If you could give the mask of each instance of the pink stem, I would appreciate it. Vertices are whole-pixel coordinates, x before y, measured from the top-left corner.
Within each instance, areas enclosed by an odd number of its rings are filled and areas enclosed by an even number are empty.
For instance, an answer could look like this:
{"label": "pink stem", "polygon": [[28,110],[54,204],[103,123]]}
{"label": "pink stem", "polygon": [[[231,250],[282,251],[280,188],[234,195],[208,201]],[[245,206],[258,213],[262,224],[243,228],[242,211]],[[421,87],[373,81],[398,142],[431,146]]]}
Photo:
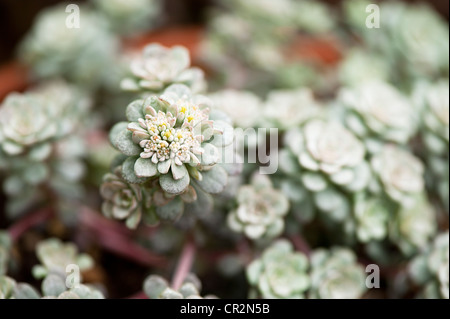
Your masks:
{"label": "pink stem", "polygon": [[127,236],[132,233],[128,229],[124,229],[118,224],[101,216],[100,214],[93,211],[86,207],[84,207],[80,213],[80,223],[94,233],[95,236],[99,244],[105,249],[131,260],[148,267],[164,267],[168,264],[166,258],[155,254],[153,254],[143,247],[137,244]]}
{"label": "pink stem", "polygon": [[245,264],[246,265],[250,264],[250,263],[252,260],[252,251],[249,245],[248,240],[244,238],[244,239],[240,241],[237,245],[237,249],[239,254],[243,260]]}
{"label": "pink stem", "polygon": [[172,288],[176,290],[180,288],[189,272],[192,266],[193,261],[196,249],[195,244],[191,238],[188,238],[183,248],[183,250],[178,262],[174,276],[172,282]]}
{"label": "pink stem", "polygon": [[149,299],[147,295],[142,291],[141,291],[139,292],[138,292],[124,299]]}
{"label": "pink stem", "polygon": [[302,236],[297,234],[297,235],[290,236],[290,238],[293,243],[296,250],[301,252],[303,253],[309,258],[311,254],[311,249],[309,245],[306,241]]}
{"label": "pink stem", "polygon": [[32,213],[28,214],[19,220],[9,228],[9,233],[12,241],[16,241],[27,231],[37,225],[49,219],[53,215],[53,211],[47,207],[43,209],[39,210]]}

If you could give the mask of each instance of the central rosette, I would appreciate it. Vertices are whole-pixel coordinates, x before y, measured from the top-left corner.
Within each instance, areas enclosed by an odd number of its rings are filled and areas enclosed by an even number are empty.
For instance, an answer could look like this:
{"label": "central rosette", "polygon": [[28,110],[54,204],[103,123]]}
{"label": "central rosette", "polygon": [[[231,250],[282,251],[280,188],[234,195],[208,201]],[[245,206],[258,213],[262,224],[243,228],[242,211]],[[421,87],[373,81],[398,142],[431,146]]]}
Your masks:
{"label": "central rosette", "polygon": [[[141,136],[145,138],[138,143],[143,148],[143,152],[139,156],[143,158],[151,158],[152,162],[156,163],[172,159],[178,166],[191,161],[199,163],[199,161],[195,154],[201,154],[202,150],[200,146],[201,134],[196,138],[194,135],[194,128],[191,122],[193,122],[193,116],[186,116],[180,111],[181,117],[185,117],[181,128],[174,128],[178,120],[170,113],[166,114],[160,111],[156,114],[155,110],[156,116],[147,113],[144,120],[141,118],[137,121],[143,130],[134,130],[140,132]],[[181,110],[186,110],[183,105]]]}
{"label": "central rosette", "polygon": [[133,131],[133,141],[138,144],[144,150],[140,153],[140,157],[144,159],[150,159],[155,164],[167,161],[176,165],[180,166],[184,164],[198,164],[200,161],[197,155],[201,155],[203,151],[201,144],[204,139],[202,132],[202,123],[207,124],[209,108],[203,109],[198,105],[182,98],[175,101],[175,103],[170,103],[162,98],[157,101],[165,111],[157,110],[151,104],[145,108],[145,116],[137,121],[128,125],[128,130]]}
{"label": "central rosette", "polygon": [[126,112],[128,121],[116,124],[111,131],[110,137],[113,145],[124,155],[122,166],[122,176],[129,183],[143,184],[151,179],[158,179],[161,187],[165,192],[174,195],[179,195],[191,191],[195,196],[192,185],[198,186],[209,193],[217,193],[222,191],[226,184],[228,173],[220,161],[224,148],[232,144],[234,136],[233,128],[228,124],[228,118],[218,111],[211,111],[212,103],[207,97],[199,95],[192,95],[188,87],[176,84],[169,87],[159,96],[153,96],[134,101],[128,105]]}

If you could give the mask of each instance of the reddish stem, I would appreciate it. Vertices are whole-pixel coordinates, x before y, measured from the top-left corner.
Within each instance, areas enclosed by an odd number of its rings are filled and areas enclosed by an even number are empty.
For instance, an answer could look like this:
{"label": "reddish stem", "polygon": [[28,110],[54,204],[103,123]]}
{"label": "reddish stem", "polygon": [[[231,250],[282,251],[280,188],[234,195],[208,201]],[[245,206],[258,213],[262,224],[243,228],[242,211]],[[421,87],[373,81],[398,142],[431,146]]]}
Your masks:
{"label": "reddish stem", "polygon": [[244,261],[245,265],[249,265],[252,260],[252,251],[249,245],[249,244],[248,240],[244,238],[244,239],[240,241],[237,245],[237,249],[239,254]]}
{"label": "reddish stem", "polygon": [[311,254],[311,249],[309,245],[306,241],[301,235],[297,234],[297,235],[290,236],[290,238],[295,247],[297,251],[299,251],[303,253],[309,258]]}
{"label": "reddish stem", "polygon": [[49,208],[45,208],[28,214],[19,220],[9,228],[9,233],[12,241],[16,241],[27,231],[37,225],[49,219],[53,215],[53,211]]}
{"label": "reddish stem", "polygon": [[80,212],[80,223],[94,233],[99,244],[104,248],[125,258],[132,260],[145,266],[154,267],[165,267],[167,264],[167,260],[163,257],[152,253],[129,238],[131,231],[124,226],[113,221],[107,219],[96,212],[84,206]]}
{"label": "reddish stem", "polygon": [[142,291],[141,291],[139,292],[138,292],[124,299],[149,299],[147,295]]}
{"label": "reddish stem", "polygon": [[196,249],[195,244],[190,237],[187,239],[177,265],[175,273],[173,277],[172,284],[172,288],[176,290],[180,288],[182,284],[189,272],[192,266],[193,261]]}

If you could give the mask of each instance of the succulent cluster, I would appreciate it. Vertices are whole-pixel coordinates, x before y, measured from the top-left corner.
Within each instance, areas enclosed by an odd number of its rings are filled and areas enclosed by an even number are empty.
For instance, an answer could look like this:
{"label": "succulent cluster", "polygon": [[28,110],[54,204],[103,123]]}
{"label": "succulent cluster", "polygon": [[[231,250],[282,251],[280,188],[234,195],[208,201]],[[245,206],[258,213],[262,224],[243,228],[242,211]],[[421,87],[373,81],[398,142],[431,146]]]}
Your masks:
{"label": "succulent cluster", "polygon": [[349,110],[345,118],[346,123],[351,130],[360,137],[368,140],[367,145],[372,147],[373,151],[377,151],[377,141],[383,141],[395,143],[402,145],[406,144],[416,132],[418,119],[417,116],[417,111],[409,100],[405,97],[394,87],[384,82],[367,81],[351,89],[345,88],[340,91],[340,98],[345,108]]}
{"label": "succulent cluster", "polygon": [[176,289],[171,288],[169,283],[163,278],[159,276],[155,275],[151,275],[146,278],[143,285],[143,289],[146,295],[151,299],[217,299],[217,296],[208,295],[204,297],[200,297],[201,287],[202,287],[201,282],[194,274],[188,274],[182,284],[180,288]]}
{"label": "succulent cluster", "polygon": [[288,213],[289,206],[289,202],[287,198],[281,191],[274,189],[270,180],[266,175],[253,175],[251,185],[244,185],[239,188],[236,198],[239,206],[233,211],[229,213],[227,221],[230,228],[234,231],[244,233],[249,239],[268,238],[275,238],[283,232],[284,226],[284,221],[283,217]]}
{"label": "succulent cluster", "polygon": [[449,93],[448,80],[442,80],[434,84],[419,84],[415,89],[414,93],[421,115],[423,129],[421,133],[426,150],[427,173],[429,182],[429,187],[435,189],[439,195],[443,204],[444,209],[448,214],[449,208],[449,168],[448,164],[449,160]]}
{"label": "succulent cluster", "polygon": [[183,84],[189,87],[195,93],[202,93],[206,88],[203,71],[195,67],[190,67],[190,56],[188,50],[181,46],[175,46],[171,48],[167,48],[159,44],[154,43],[148,45],[142,50],[142,54],[131,61],[130,68],[130,75],[122,80],[121,87],[123,90],[135,92],[151,93],[155,94],[163,92],[169,86],[173,84]]}
{"label": "succulent cluster", "polygon": [[114,32],[116,32],[120,34],[131,35],[137,32],[141,32],[149,29],[150,27],[155,25],[158,17],[161,13],[161,0],[133,0],[129,1],[111,0],[92,0],[93,4],[100,14],[104,16],[111,26]]}
{"label": "succulent cluster", "polygon": [[415,258],[410,265],[409,271],[412,279],[415,283],[423,288],[420,297],[433,299],[442,298],[449,299],[449,233],[447,232],[438,235],[428,249],[423,253]]}
{"label": "succulent cluster", "polygon": [[72,265],[77,265],[81,271],[89,269],[93,266],[93,260],[88,254],[79,254],[76,246],[71,243],[64,243],[56,238],[51,238],[38,243],[36,247],[36,254],[41,264],[35,266],[32,271],[35,278],[40,279],[46,277],[50,274],[53,274],[61,276],[65,276],[67,266]]}
{"label": "succulent cluster", "polygon": [[[186,47],[150,43],[138,49],[144,31],[172,20],[161,0],[92,0],[82,5],[58,6],[42,11],[18,50],[37,86],[27,86],[24,93],[9,93],[0,106],[0,224],[8,228],[0,233],[0,299],[98,299],[110,295],[115,298],[132,288],[152,299],[186,299],[217,298],[212,295],[202,296],[200,278],[216,296],[228,298],[273,298],[341,299],[391,297],[449,298],[449,101],[448,24],[425,5],[388,1],[380,2],[382,28],[366,27],[369,0],[345,0],[340,10],[313,0],[232,0],[215,3],[207,24],[206,37],[192,59]],[[378,265],[381,289],[371,290],[363,265]],[[127,267],[127,281],[102,281],[122,274],[125,259],[149,267]],[[24,253],[35,249],[39,264],[31,268]],[[31,273],[40,285],[19,282],[18,278],[26,278]],[[67,273],[74,267],[80,270],[84,283]],[[79,252],[75,242],[95,253],[92,257]],[[181,251],[176,268],[171,260]],[[94,267],[94,260],[106,261],[99,267]],[[80,29],[75,16],[80,8]],[[264,176],[269,166],[277,171]],[[166,275],[174,267],[171,283]],[[103,284],[114,286],[107,294]],[[34,245],[37,238],[49,238]],[[193,270],[199,277],[185,274]],[[59,238],[74,240],[65,244]],[[205,66],[205,72],[194,65]]]}
{"label": "succulent cluster", "polygon": [[7,208],[8,212],[13,216],[20,214],[31,205],[45,198],[49,194],[43,194],[46,188],[50,192],[55,193],[68,200],[78,197],[82,191],[78,182],[83,175],[85,169],[82,160],[85,148],[81,133],[82,123],[86,118],[90,103],[76,88],[59,81],[43,84],[23,94],[12,93],[4,100],[0,109],[0,172],[5,178],[3,182],[4,191],[10,196]]}
{"label": "succulent cluster", "polygon": [[312,90],[305,88],[299,88],[301,89],[289,90],[276,90],[269,92],[269,93],[263,107],[263,116],[264,126],[270,128],[276,127],[282,130],[287,130],[301,125],[312,118],[319,117],[321,114],[320,104],[314,98]]}
{"label": "succulent cluster", "polygon": [[268,248],[264,252],[260,258],[253,261],[247,268],[247,279],[253,290],[250,293],[252,297],[260,296],[264,298],[277,299],[305,298],[305,292],[310,288],[310,279],[308,274],[309,262],[305,255],[294,251],[291,243],[285,240],[280,240],[275,242]]}
{"label": "succulent cluster", "polygon": [[36,78],[62,77],[81,86],[87,90],[100,85],[110,76],[110,65],[114,65],[118,49],[118,41],[109,30],[107,21],[96,12],[86,7],[80,7],[80,24],[75,26],[75,21],[70,20],[66,11],[66,6],[59,5],[45,10],[39,14],[33,27],[21,44],[20,51],[20,57],[26,64],[31,66],[33,74]]}
{"label": "succulent cluster", "polygon": [[4,231],[0,231],[0,276],[4,276],[6,273],[8,268],[10,251],[11,247],[11,240],[8,233]]}
{"label": "succulent cluster", "polygon": [[213,102],[216,108],[225,113],[232,121],[234,126],[244,129],[256,127],[260,120],[259,115],[262,102],[258,96],[248,91],[242,91],[227,89],[209,95],[209,97]]}
{"label": "succulent cluster", "polygon": [[250,295],[273,299],[299,298],[328,299],[360,299],[366,290],[365,281],[365,274],[362,266],[357,263],[355,254],[351,250],[344,248],[318,249],[313,252],[309,260],[304,254],[294,251],[291,243],[286,240],[278,240],[265,250],[260,258],[253,261],[247,268],[247,277],[252,289]]}
{"label": "succulent cluster", "polygon": [[[289,52],[294,51],[291,46],[297,38],[299,32],[318,35],[323,34],[332,29],[335,24],[331,10],[321,2],[306,0],[298,1],[292,0],[274,1],[254,1],[235,0],[231,1],[222,1],[224,10],[215,12],[214,17],[209,23],[208,33],[203,45],[203,56],[210,66],[222,75],[222,77],[229,86],[252,89],[262,93],[264,88],[271,88],[278,85],[293,87],[317,82],[317,69],[289,56]],[[226,68],[217,68],[225,64]]]}
{"label": "succulent cluster", "polygon": [[59,239],[52,238],[37,243],[37,256],[42,265],[36,265],[33,269],[33,276],[37,279],[43,279],[41,286],[41,293],[28,283],[19,283],[4,274],[0,274],[0,299],[99,299],[103,299],[104,295],[100,290],[92,285],[87,285],[79,283],[80,277],[76,282],[70,281],[66,277],[66,267],[70,265],[76,265],[82,271],[92,267],[93,261],[89,255],[83,254],[79,254],[76,246],[71,243],[62,243]]}
{"label": "succulent cluster", "polygon": [[[239,164],[227,163],[223,160],[230,151],[225,148],[232,144],[234,138],[233,129],[224,113],[212,110],[211,100],[203,96],[193,95],[187,86],[179,84],[172,84],[159,96],[151,96],[143,100],[136,100],[129,104],[126,111],[128,122],[120,122],[111,129],[110,138],[112,145],[124,155],[120,164],[122,177],[129,184],[152,184],[151,193],[140,195],[140,191],[123,192],[121,187],[118,193],[114,182],[110,182],[111,177],[107,176],[102,191],[107,200],[104,212],[114,217],[114,210],[123,218],[130,216],[129,209],[137,209],[141,200],[152,200],[144,204],[146,208],[156,209],[158,216],[164,219],[175,219],[181,215],[185,209],[183,203],[193,203],[199,198],[206,198],[211,194],[216,194],[223,191],[227,183],[228,175],[239,173],[235,166]],[[139,221],[140,217],[136,219],[134,226]],[[115,198],[114,193],[121,194]],[[142,190],[139,185],[135,189]],[[133,204],[133,199],[138,201]]]}
{"label": "succulent cluster", "polygon": [[333,248],[329,251],[321,249],[315,251],[311,257],[311,298],[330,299],[354,299],[361,298],[366,291],[365,280],[366,275],[362,266],[357,263],[355,254],[351,250],[343,248]]}
{"label": "succulent cluster", "polygon": [[447,41],[441,41],[448,38],[449,33],[448,26],[441,16],[428,5],[424,3],[412,6],[405,3],[392,1],[378,4],[381,12],[380,22],[383,26],[382,32],[370,32],[374,29],[368,29],[365,24],[367,15],[361,14],[371,2],[367,0],[346,0],[343,5],[344,16],[347,23],[356,34],[361,38],[372,54],[382,57],[387,64],[389,68],[395,68],[397,72],[390,72],[390,80],[400,82],[404,85],[409,86],[414,83],[416,79],[449,76],[449,62],[447,58],[449,50]]}

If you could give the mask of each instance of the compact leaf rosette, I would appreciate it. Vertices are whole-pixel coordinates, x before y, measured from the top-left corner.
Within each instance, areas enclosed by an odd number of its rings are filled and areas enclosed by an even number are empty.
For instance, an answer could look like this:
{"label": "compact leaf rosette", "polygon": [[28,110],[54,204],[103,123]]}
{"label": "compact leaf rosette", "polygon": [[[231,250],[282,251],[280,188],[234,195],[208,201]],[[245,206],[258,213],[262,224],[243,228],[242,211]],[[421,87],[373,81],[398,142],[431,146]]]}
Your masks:
{"label": "compact leaf rosette", "polygon": [[[119,218],[127,218],[131,216],[126,214],[112,214],[116,207],[125,204],[134,208],[134,204],[128,205],[133,197],[141,204],[145,197],[145,205],[148,217],[154,220],[155,214],[160,218],[176,220],[185,210],[184,203],[190,203],[193,210],[206,208],[195,207],[199,202],[211,201],[210,195],[222,192],[227,184],[228,176],[239,172],[231,157],[227,157],[234,139],[234,132],[229,120],[225,115],[217,111],[212,111],[212,102],[204,96],[192,95],[189,87],[179,84],[170,85],[160,96],[151,96],[144,100],[137,100],[128,105],[126,113],[129,122],[120,122],[113,127],[110,133],[112,145],[123,154],[116,161],[121,168],[118,178],[122,181],[111,181],[112,176],[107,177],[101,191],[109,204],[104,205],[104,214]],[[137,225],[140,219],[135,215],[133,225]],[[139,188],[132,186],[139,183]],[[139,195],[142,190],[145,196]],[[230,162],[222,160],[226,157]]]}

